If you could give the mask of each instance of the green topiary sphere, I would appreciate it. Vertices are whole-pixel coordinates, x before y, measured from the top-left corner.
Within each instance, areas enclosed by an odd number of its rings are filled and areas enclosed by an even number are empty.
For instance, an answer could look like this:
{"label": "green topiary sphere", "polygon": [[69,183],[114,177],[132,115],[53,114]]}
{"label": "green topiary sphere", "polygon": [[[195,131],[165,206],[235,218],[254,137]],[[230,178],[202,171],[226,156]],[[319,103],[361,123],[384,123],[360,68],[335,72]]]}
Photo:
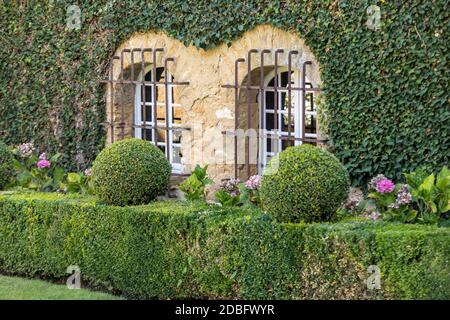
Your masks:
{"label": "green topiary sphere", "polygon": [[2,190],[6,187],[13,177],[14,173],[14,157],[7,145],[2,142],[0,142],[0,190]]}
{"label": "green topiary sphere", "polygon": [[119,141],[107,147],[99,153],[92,166],[92,180],[94,193],[103,201],[109,204],[122,206],[129,205],[138,205],[148,203],[167,190],[171,171],[171,166],[162,151],[154,145],[147,141],[133,138]]}
{"label": "green topiary sphere", "polygon": [[280,153],[270,161],[263,177],[260,194],[263,209],[272,214],[281,222],[295,222],[304,221],[308,222],[321,221],[329,221],[334,217],[338,208],[347,197],[350,183],[348,172],[335,156],[325,150],[309,145],[304,145],[288,148]]}

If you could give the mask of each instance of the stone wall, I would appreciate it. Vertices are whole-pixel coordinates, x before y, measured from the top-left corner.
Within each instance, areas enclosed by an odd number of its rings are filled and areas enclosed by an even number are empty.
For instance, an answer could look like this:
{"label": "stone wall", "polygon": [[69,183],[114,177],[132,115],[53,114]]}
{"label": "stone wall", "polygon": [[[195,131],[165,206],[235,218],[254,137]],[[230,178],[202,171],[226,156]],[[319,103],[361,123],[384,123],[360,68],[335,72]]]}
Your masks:
{"label": "stone wall", "polygon": [[[319,66],[311,52],[297,35],[264,24],[246,33],[229,47],[225,44],[207,51],[190,46],[186,47],[180,42],[160,32],[151,32],[134,35],[118,47],[115,54],[119,57],[123,48],[164,48],[164,54],[158,54],[157,67],[163,66],[163,58],[172,57],[176,60],[169,65],[169,73],[173,75],[176,81],[190,81],[189,86],[175,86],[175,102],[180,103],[183,109],[182,124],[192,129],[188,131],[183,131],[182,142],[182,160],[184,173],[188,173],[197,164],[209,164],[208,174],[217,181],[233,176],[233,138],[225,136],[222,132],[234,129],[234,90],[220,87],[224,84],[234,84],[234,61],[239,58],[246,58],[249,49],[273,49],[298,50],[301,54],[294,60],[293,68],[300,70],[302,61],[311,60],[313,64],[306,75],[316,88],[320,83]],[[120,122],[123,105],[125,125],[124,132],[126,137],[132,136],[132,120],[134,97],[134,88],[130,85],[117,85],[113,89],[114,103],[111,107],[110,88],[107,93],[107,112],[109,120],[113,112],[115,123]],[[247,98],[250,102],[251,113],[250,120],[252,128],[258,128],[258,115],[257,90],[252,90],[248,98],[245,91],[239,93],[240,114],[238,115],[243,129],[247,128]],[[252,83],[258,84],[259,54],[254,54],[252,61]],[[124,65],[124,79],[130,79],[131,59],[125,54]],[[239,82],[247,81],[247,66],[244,62],[238,72]],[[113,67],[113,77],[118,80],[121,71],[120,64],[116,62]],[[273,55],[267,54],[265,58],[268,73],[273,63]],[[287,65],[287,53],[279,55],[279,65]],[[114,134],[116,140],[120,138],[120,131],[117,127]],[[141,62],[135,59],[135,71],[139,68]],[[147,61],[151,61],[151,53],[146,56]],[[240,153],[240,159],[244,159],[243,149]],[[111,131],[107,139],[111,143]],[[253,174],[257,166],[252,167]]]}

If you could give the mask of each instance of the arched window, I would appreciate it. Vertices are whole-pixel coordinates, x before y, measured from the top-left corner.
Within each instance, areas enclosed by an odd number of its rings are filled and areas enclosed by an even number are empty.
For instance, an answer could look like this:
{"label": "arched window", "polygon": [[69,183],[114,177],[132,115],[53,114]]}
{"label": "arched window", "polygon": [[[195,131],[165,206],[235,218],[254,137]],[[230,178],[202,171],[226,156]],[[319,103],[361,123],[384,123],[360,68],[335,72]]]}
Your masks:
{"label": "arched window", "polygon": [[[136,138],[144,139],[158,146],[167,156],[172,165],[173,173],[181,173],[182,169],[181,164],[181,130],[163,130],[169,122],[173,128],[181,126],[181,105],[175,102],[175,98],[173,85],[167,84],[168,91],[166,95],[165,86],[151,84],[147,85],[137,84],[135,91],[134,116],[135,128],[134,134]],[[156,82],[164,82],[165,73],[163,66],[156,69]],[[145,81],[149,82],[153,81],[151,70],[145,74]],[[173,82],[174,78],[168,73],[168,82]],[[157,116],[156,123],[153,118],[155,111],[155,107]],[[155,130],[150,129],[156,125],[161,128]],[[169,150],[166,150],[166,140],[168,140]],[[168,101],[166,110],[165,98]],[[170,121],[166,123],[166,115]]]}
{"label": "arched window", "polygon": [[[278,68],[276,80],[275,70],[268,74],[265,80],[265,87],[274,88],[277,80],[277,98],[275,101],[275,89],[265,90],[263,99],[259,96],[260,107],[264,115],[260,121],[259,127],[265,129],[266,133],[262,141],[260,160],[258,167],[259,172],[265,167],[271,158],[281,151],[292,145],[292,142],[283,138],[289,135],[289,95],[288,84],[289,78],[287,68]],[[301,92],[297,91],[291,91],[290,95],[290,124],[291,136],[298,138],[302,138],[302,108],[305,108],[305,138],[317,138],[316,118],[317,116],[314,100],[313,92],[307,92],[305,99],[305,106],[302,106]],[[291,71],[291,87],[300,87],[301,75],[299,71]],[[305,85],[308,87],[313,87],[306,77]],[[298,145],[302,143],[300,140],[296,140],[293,145]]]}

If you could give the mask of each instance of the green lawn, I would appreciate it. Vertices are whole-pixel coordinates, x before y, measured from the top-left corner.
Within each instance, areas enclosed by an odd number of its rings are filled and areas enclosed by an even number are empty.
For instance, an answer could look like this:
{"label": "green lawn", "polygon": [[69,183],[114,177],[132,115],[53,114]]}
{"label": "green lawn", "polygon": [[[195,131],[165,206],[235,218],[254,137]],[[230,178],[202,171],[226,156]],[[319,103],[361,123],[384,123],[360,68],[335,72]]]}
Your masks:
{"label": "green lawn", "polygon": [[114,296],[106,293],[94,292],[84,289],[69,289],[64,285],[59,285],[40,280],[34,280],[22,278],[5,276],[0,276],[0,300],[112,300],[121,299],[120,297]]}

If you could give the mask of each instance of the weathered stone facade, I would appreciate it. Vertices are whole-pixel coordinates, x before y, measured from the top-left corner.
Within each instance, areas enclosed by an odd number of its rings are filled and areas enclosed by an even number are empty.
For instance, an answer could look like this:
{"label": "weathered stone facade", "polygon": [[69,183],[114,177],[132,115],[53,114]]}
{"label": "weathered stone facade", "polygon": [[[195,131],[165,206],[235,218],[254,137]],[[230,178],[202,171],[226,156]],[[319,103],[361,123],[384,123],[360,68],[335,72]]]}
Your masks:
{"label": "weathered stone facade", "polygon": [[[186,47],[180,42],[161,32],[150,32],[142,34],[136,34],[117,48],[116,55],[120,56],[121,51],[125,48],[164,48],[164,54],[158,54],[157,66],[162,67],[164,57],[172,57],[176,60],[170,64],[168,72],[178,81],[190,81],[189,86],[175,86],[174,99],[182,108],[182,123],[192,130],[183,132],[181,141],[183,172],[188,173],[197,164],[209,164],[208,174],[217,181],[233,176],[233,137],[226,137],[222,132],[234,129],[234,91],[220,86],[234,83],[234,61],[239,58],[246,58],[248,50],[253,49],[285,49],[286,53],[279,55],[279,65],[287,65],[287,51],[296,49],[301,53],[294,59],[293,68],[300,70],[302,61],[310,60],[314,64],[308,69],[307,78],[316,87],[320,85],[319,66],[310,50],[296,34],[284,31],[264,24],[246,33],[229,47],[225,44],[206,51],[192,46]],[[125,137],[133,136],[132,121],[134,102],[134,91],[131,85],[118,85],[113,88],[114,102],[112,109],[109,91],[107,95],[107,105],[108,119],[111,115],[110,109],[114,110],[114,121],[120,119],[123,105],[125,125]],[[247,98],[251,103],[251,127],[258,129],[258,113],[257,90],[252,90],[248,98],[245,90],[239,93],[240,112],[239,117],[242,129],[247,129]],[[259,55],[253,55],[251,81],[255,85],[259,80]],[[239,70],[239,82],[246,83],[248,75],[247,67],[244,63]],[[131,63],[130,59],[124,59],[124,78],[129,80]],[[266,75],[272,71],[270,66],[274,64],[272,55],[265,55]],[[113,77],[117,80],[120,76],[120,66],[117,62],[113,68]],[[115,139],[119,138],[119,130],[115,129]],[[137,60],[136,71],[141,61]],[[147,61],[152,61],[149,53]],[[111,132],[107,139],[111,142]],[[245,157],[241,151],[239,157]],[[252,171],[256,170],[254,165]]]}

